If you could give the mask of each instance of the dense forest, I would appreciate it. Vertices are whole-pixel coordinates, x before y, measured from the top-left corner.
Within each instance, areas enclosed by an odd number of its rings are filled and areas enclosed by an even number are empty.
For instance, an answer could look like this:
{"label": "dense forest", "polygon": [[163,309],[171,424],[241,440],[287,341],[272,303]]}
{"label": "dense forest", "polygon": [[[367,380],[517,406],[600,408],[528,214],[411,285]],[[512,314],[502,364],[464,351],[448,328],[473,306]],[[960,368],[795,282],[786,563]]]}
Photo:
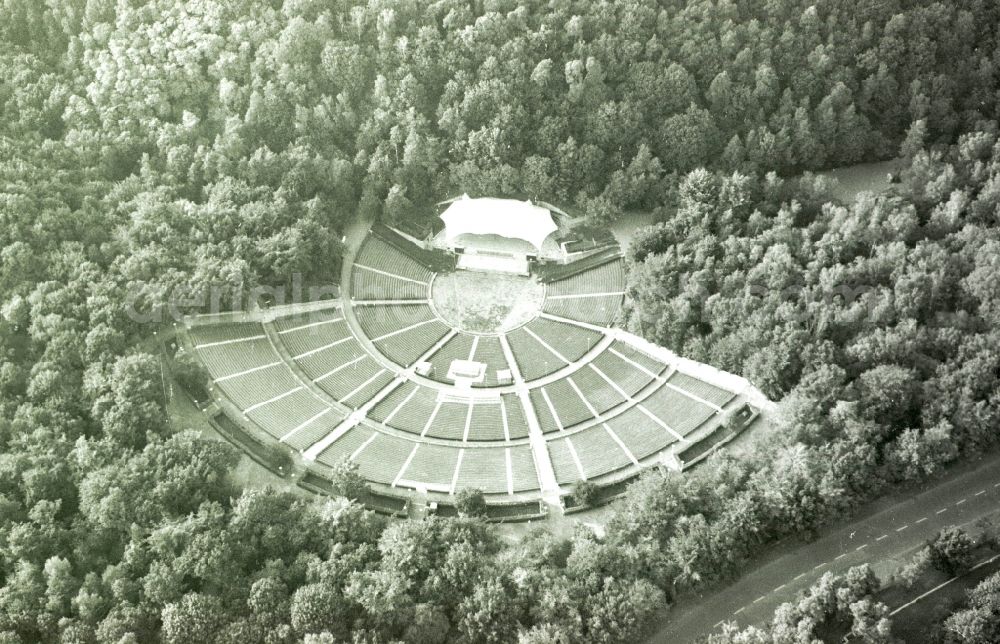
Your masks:
{"label": "dense forest", "polygon": [[[761,543],[814,529],[896,482],[917,479],[996,443],[1000,419],[1000,148],[997,143],[1000,6],[990,0],[782,0],[619,2],[327,2],[2,0],[0,9],[0,642],[292,642],[307,636],[314,642],[634,642],[672,597],[735,575]],[[645,476],[616,508],[604,540],[584,532],[567,541],[538,533],[511,549],[477,519],[388,523],[351,504],[234,487],[229,474],[236,456],[226,444],[202,440],[164,416],[159,361],[145,342],[176,303],[182,312],[201,309],[210,290],[225,286],[235,307],[256,284],[325,283],[337,276],[341,228],[355,217],[423,217],[435,201],[457,192],[534,195],[578,209],[599,224],[631,209],[653,209],[663,223],[641,232],[631,250],[627,324],[644,336],[693,358],[745,375],[782,402],[780,422],[745,459],[719,458],[689,476]],[[828,202],[821,181],[779,178],[807,170],[900,154],[909,162],[896,192],[845,205]]]}
{"label": "dense forest", "polygon": [[954,641],[966,644],[984,644],[1000,640],[1000,579],[1000,574],[994,574],[983,581],[968,593],[968,605],[948,617],[943,626],[945,635]]}

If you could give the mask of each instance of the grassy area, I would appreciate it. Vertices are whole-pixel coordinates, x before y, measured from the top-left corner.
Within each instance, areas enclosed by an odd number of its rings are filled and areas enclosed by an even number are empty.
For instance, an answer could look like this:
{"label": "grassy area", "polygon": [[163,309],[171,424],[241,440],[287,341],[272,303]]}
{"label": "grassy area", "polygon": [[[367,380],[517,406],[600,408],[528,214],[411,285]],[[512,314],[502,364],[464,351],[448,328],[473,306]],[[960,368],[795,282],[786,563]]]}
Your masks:
{"label": "grassy area", "polygon": [[831,193],[835,198],[845,203],[852,203],[856,198],[858,194],[864,191],[879,192],[887,189],[890,185],[889,174],[898,172],[902,166],[902,162],[898,159],[880,162],[860,164],[816,173],[820,176],[826,177],[836,180]]}
{"label": "grassy area", "polygon": [[623,249],[627,249],[636,231],[640,228],[650,225],[654,223],[653,213],[649,212],[630,212],[625,214],[611,224],[611,231]]}
{"label": "grassy area", "polygon": [[459,271],[454,273],[440,274],[434,279],[432,296],[437,310],[445,320],[463,330],[486,333],[509,330],[527,322],[537,315],[544,301],[544,287],[533,279],[514,275],[488,274],[466,271]]}

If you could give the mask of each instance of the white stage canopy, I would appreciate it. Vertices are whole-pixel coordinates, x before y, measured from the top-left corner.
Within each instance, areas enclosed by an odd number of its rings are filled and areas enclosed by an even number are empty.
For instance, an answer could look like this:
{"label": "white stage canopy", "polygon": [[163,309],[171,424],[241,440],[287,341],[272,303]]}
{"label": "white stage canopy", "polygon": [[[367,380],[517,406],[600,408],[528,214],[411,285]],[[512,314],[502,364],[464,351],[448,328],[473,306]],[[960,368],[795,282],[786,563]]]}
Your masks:
{"label": "white stage canopy", "polygon": [[549,210],[526,201],[495,198],[472,198],[465,195],[451,203],[440,216],[445,224],[445,239],[449,243],[462,234],[498,235],[503,237],[524,240],[541,250],[544,240],[558,229]]}

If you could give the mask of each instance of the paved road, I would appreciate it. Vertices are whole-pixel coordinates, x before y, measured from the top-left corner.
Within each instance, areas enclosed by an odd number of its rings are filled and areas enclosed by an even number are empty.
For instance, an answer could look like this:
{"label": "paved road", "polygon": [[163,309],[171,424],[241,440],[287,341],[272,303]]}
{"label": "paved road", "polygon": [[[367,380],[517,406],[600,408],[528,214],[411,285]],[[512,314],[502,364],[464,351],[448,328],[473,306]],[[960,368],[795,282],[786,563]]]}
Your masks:
{"label": "paved road", "polygon": [[1000,453],[968,464],[920,490],[884,500],[868,509],[866,515],[840,527],[832,528],[814,542],[782,546],[756,567],[732,584],[699,598],[687,599],[674,608],[664,624],[649,641],[655,644],[672,644],[695,641],[717,630],[723,621],[734,621],[742,626],[770,621],[778,604],[793,600],[799,591],[806,589],[828,570],[838,573],[863,563],[871,563],[882,578],[894,571],[909,555],[942,527],[969,523],[1000,511]]}

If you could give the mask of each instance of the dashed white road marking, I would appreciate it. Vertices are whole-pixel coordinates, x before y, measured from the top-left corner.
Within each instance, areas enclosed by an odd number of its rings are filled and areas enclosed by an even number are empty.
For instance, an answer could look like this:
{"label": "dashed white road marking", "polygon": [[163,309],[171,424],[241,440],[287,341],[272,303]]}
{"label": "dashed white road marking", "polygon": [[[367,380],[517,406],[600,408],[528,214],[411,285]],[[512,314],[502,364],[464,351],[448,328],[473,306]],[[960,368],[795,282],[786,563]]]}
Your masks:
{"label": "dashed white road marking", "polygon": [[713,625],[713,629],[716,628],[717,628],[723,624],[724,620],[720,620],[720,621]]}
{"label": "dashed white road marking", "polygon": [[862,550],[868,546],[868,544],[862,544],[856,548],[856,551],[858,551]]}
{"label": "dashed white road marking", "polygon": [[927,517],[923,517],[914,522],[916,523],[914,524],[919,524],[924,522],[928,520],[928,518]]}
{"label": "dashed white road marking", "polygon": [[985,494],[986,492],[986,490],[982,490],[978,492],[973,496],[980,496]]}
{"label": "dashed white road marking", "polygon": [[745,607],[741,607],[740,609],[736,610],[733,614],[734,616],[738,615],[744,611],[745,609]]}
{"label": "dashed white road marking", "polygon": [[843,553],[834,558],[836,559],[834,560],[839,560],[847,556],[847,553]]}
{"label": "dashed white road marking", "polygon": [[968,498],[964,498],[954,504],[957,506],[961,505],[965,503],[966,503],[967,499]]}
{"label": "dashed white road marking", "polygon": [[762,595],[753,601],[754,604],[758,603],[764,600],[766,596],[764,596]]}
{"label": "dashed white road marking", "polygon": [[[914,599],[890,612],[890,616],[894,616],[925,598],[929,596],[960,578],[959,576],[951,578]],[[996,555],[991,558],[981,562],[970,569],[970,572],[978,569],[995,561],[1000,558],[1000,555]]]}
{"label": "dashed white road marking", "polygon": [[785,588],[786,586],[786,584],[782,584],[774,589],[775,590],[771,592],[779,592]]}
{"label": "dashed white road marking", "polygon": [[879,542],[887,538],[889,536],[886,534],[884,534],[874,540],[877,542]]}
{"label": "dashed white road marking", "polygon": [[943,508],[939,510],[935,513],[939,515],[947,511],[947,508]]}
{"label": "dashed white road marking", "polygon": [[806,573],[801,573],[794,578],[794,580],[796,580],[800,579],[805,576]]}
{"label": "dashed white road marking", "polygon": [[896,533],[901,532],[907,529],[908,529],[909,525],[905,525],[901,527],[896,529]]}
{"label": "dashed white road marking", "polygon": [[814,570],[818,570],[818,569],[827,565],[827,562],[824,562],[817,565],[812,569]]}

